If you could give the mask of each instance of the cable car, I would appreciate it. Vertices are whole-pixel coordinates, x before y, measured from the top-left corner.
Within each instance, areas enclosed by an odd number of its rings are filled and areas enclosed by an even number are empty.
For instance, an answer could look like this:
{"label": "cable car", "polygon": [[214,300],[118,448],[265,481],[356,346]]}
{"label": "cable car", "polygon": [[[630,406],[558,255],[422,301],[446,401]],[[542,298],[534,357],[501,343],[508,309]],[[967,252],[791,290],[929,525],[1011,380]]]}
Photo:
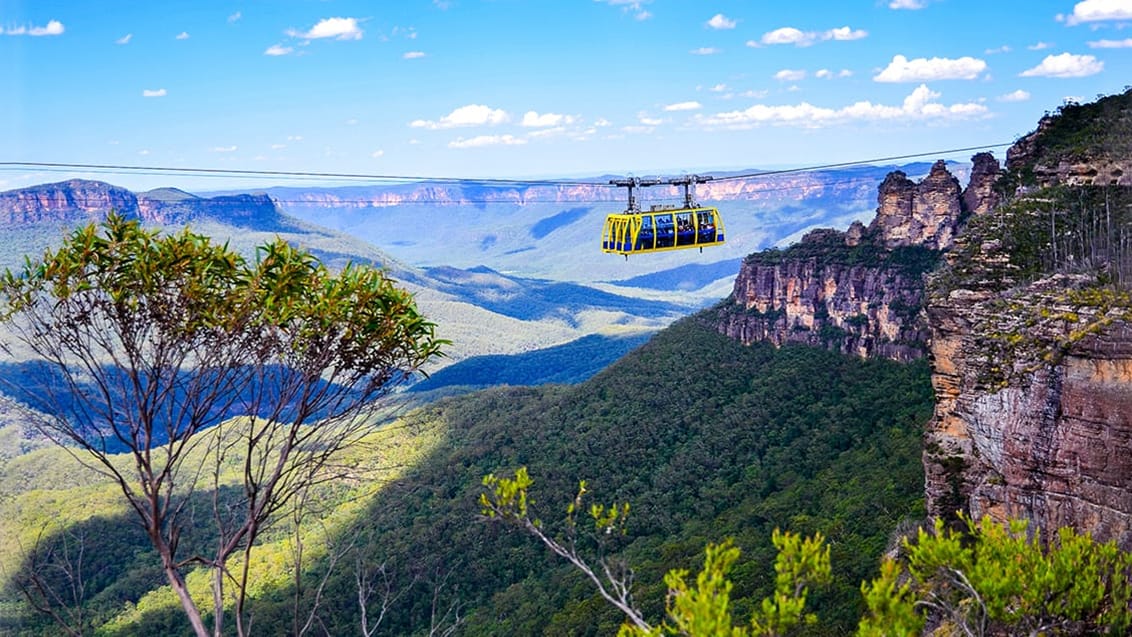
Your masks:
{"label": "cable car", "polygon": [[[624,212],[606,215],[602,236],[602,252],[625,255],[649,253],[694,248],[724,244],[724,230],[722,217],[715,207],[702,207],[695,203],[693,193],[694,184],[709,181],[712,177],[690,176],[680,179],[674,179],[666,182],[636,178],[609,181],[613,185],[627,187],[629,192],[629,206]],[[663,183],[684,186],[684,206],[653,206],[647,211],[640,210],[634,195],[634,188],[655,185]]]}

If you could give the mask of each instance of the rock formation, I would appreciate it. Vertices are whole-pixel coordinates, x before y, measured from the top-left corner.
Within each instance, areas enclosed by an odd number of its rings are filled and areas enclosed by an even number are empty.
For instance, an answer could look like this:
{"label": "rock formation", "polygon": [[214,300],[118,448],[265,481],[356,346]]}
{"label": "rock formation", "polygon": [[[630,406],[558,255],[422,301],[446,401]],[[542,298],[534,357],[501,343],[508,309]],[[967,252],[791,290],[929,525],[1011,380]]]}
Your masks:
{"label": "rock formation", "polygon": [[[959,510],[976,517],[989,514],[996,519],[1025,519],[1047,532],[1065,525],[1092,532],[1099,540],[1115,539],[1124,549],[1132,549],[1132,325],[1120,320],[1061,349],[1050,344],[1064,341],[1077,325],[1096,324],[1100,316],[1061,299],[1077,282],[1063,275],[1015,288],[1006,295],[988,290],[953,289],[945,298],[933,298],[927,308],[937,406],[927,434],[924,454],[928,513],[948,519]],[[1049,317],[1043,321],[1026,320],[1024,316]],[[1042,308],[1027,314],[1021,307]]]}
{"label": "rock formation", "polygon": [[968,185],[962,196],[963,210],[972,214],[985,214],[998,206],[1002,199],[1000,193],[996,190],[995,185],[1001,173],[1001,168],[999,163],[990,152],[977,153],[972,158],[972,167]]}
{"label": "rock formation", "polygon": [[8,225],[57,221],[67,223],[75,223],[101,218],[107,211],[114,210],[126,216],[135,216],[138,212],[138,198],[130,191],[102,182],[83,180],[71,180],[0,193],[0,224]]}
{"label": "rock formation", "polygon": [[[1007,153],[1012,183],[1020,187],[1009,205],[989,213],[961,234],[944,270],[933,274],[932,293],[926,304],[937,406],[925,437],[926,502],[930,515],[952,520],[957,512],[1000,519],[1026,519],[1047,538],[1059,527],[1069,526],[1132,551],[1132,300],[1120,267],[1129,258],[1123,241],[1132,222],[1132,189],[1125,186],[1127,157],[1114,156],[1111,145],[1129,142],[1108,136],[1132,119],[1131,92],[1042,119],[1036,131],[1020,139]],[[988,182],[977,162],[968,191],[992,206],[994,188],[974,185]],[[1048,215],[1053,202],[1061,219]],[[973,212],[985,205],[967,201]]]}
{"label": "rock formation", "polygon": [[[844,233],[834,230],[814,230],[789,249],[753,254],[746,259],[736,279],[732,295],[716,308],[718,330],[746,343],[765,340],[779,345],[795,342],[825,347],[852,354],[908,361],[926,355],[928,331],[921,309],[925,294],[924,275],[937,264],[942,251],[951,247],[964,215],[989,209],[994,190],[990,187],[999,172],[998,163],[988,154],[976,155],[972,181],[965,193],[942,161],[934,164],[928,176],[917,184],[900,171],[890,172],[879,187],[877,215],[868,227],[856,221]],[[967,210],[968,201],[976,208]]]}
{"label": "rock formation", "polygon": [[919,246],[934,250],[944,250],[950,247],[959,224],[962,207],[961,190],[958,180],[948,171],[944,162],[940,160],[933,165],[929,175],[918,184],[913,182],[901,171],[892,171],[879,187],[877,215],[870,226],[879,232],[880,239],[885,247]]}
{"label": "rock formation", "polygon": [[[863,248],[846,245],[847,235],[833,230],[816,230],[806,235],[799,246],[824,254],[801,258],[771,254],[753,255],[745,261],[735,282],[732,296],[722,305],[718,325],[720,331],[747,344],[757,341],[769,341],[777,345],[800,343],[829,348],[864,357],[875,356],[899,360],[921,358],[925,354],[926,326],[918,317],[924,293],[923,266],[893,262],[867,244]],[[875,258],[868,262],[848,257],[854,252],[874,254]],[[929,268],[934,261],[934,255],[926,252],[918,255]]]}
{"label": "rock formation", "polygon": [[0,225],[15,225],[48,222],[57,222],[69,225],[100,219],[111,211],[151,223],[177,225],[201,218],[208,218],[236,226],[251,226],[270,231],[281,222],[281,215],[273,200],[266,195],[230,195],[206,198],[173,189],[166,189],[137,194],[125,189],[102,182],[86,180],[72,180],[0,192]]}

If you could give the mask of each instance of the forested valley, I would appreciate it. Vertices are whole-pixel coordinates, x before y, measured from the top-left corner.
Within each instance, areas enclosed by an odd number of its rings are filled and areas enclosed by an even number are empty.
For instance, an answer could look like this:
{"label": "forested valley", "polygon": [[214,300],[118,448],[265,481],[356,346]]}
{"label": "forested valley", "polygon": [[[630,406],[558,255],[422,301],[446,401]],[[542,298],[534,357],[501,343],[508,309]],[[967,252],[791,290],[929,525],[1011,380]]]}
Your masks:
{"label": "forested valley", "polygon": [[[614,634],[624,618],[597,598],[588,581],[527,537],[483,518],[477,503],[483,475],[529,466],[537,513],[553,530],[582,479],[598,501],[627,501],[633,505],[626,535],[615,543],[634,570],[642,606],[653,615],[663,614],[665,572],[674,567],[696,568],[706,544],[732,537],[744,553],[733,574],[737,616],[774,586],[772,529],[825,534],[832,549],[834,584],[815,593],[810,602],[821,618],[813,634],[845,634],[862,614],[860,583],[875,573],[880,558],[900,524],[922,519],[921,430],[932,409],[927,365],[858,359],[808,347],[747,347],[718,334],[694,316],[677,323],[589,381],[574,386],[502,387],[442,401],[410,414],[365,452],[386,469],[376,491],[372,481],[341,482],[319,488],[299,536],[283,520],[258,554],[249,612],[257,634],[285,634],[311,617],[330,634],[360,634],[362,616],[358,590],[368,591],[367,626],[377,634],[428,634],[458,622],[461,634]],[[22,524],[22,540],[43,562],[6,565],[53,574],[45,583],[61,588],[72,618],[77,610],[101,634],[180,634],[189,630],[138,531],[105,485],[75,476],[69,456],[49,448],[7,465],[3,473],[4,519]],[[3,591],[9,611],[5,631],[24,635],[56,634],[60,627],[49,617],[19,605],[18,576]],[[49,525],[44,518],[79,497],[97,505],[99,513],[69,526]],[[47,564],[74,559],[82,550],[81,595],[70,595],[72,578]],[[295,579],[295,538],[305,538],[308,552]],[[53,532],[38,538],[33,520]]]}

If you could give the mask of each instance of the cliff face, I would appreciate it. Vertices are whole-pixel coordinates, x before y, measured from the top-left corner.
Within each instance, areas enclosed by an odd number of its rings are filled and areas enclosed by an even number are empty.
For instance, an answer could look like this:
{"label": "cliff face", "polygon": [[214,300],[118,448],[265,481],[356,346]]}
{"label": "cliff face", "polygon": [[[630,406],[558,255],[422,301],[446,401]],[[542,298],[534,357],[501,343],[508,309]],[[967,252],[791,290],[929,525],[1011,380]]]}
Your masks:
{"label": "cliff face", "polygon": [[[851,263],[852,259],[827,258],[823,255],[805,258],[784,258],[776,260],[747,259],[736,279],[730,303],[733,311],[725,313],[719,325],[720,331],[747,344],[757,341],[769,341],[776,344],[799,343],[829,348],[864,357],[875,356],[908,361],[923,356],[927,327],[917,318],[923,298],[922,269],[889,263]],[[835,231],[816,231],[803,238],[801,246],[826,250],[830,254],[845,253],[845,236]],[[928,262],[934,262],[932,254],[917,255]]]}
{"label": "cliff face", "polygon": [[270,230],[279,222],[281,215],[273,200],[266,195],[236,195],[205,198],[172,189],[137,194],[103,182],[84,180],[72,180],[0,193],[0,225],[14,225],[53,222],[72,224],[101,219],[111,210],[128,217],[137,217],[147,222],[172,225],[183,224],[195,219],[209,218],[237,226],[250,226]]}
{"label": "cliff face", "polygon": [[951,247],[969,202],[984,210],[987,186],[998,174],[998,164],[989,154],[975,157],[977,177],[964,193],[943,162],[936,162],[928,176],[917,184],[900,171],[890,173],[879,188],[877,215],[868,228],[856,222],[844,233],[833,230],[812,231],[790,249],[753,254],[744,261],[730,297],[716,309],[718,330],[744,342],[803,343],[867,357],[875,356],[906,361],[926,355],[929,330],[921,311],[925,295],[924,274],[936,265],[943,251]]}
{"label": "cliff face", "polygon": [[0,224],[25,224],[52,221],[71,223],[101,218],[107,211],[114,210],[126,216],[138,215],[138,198],[130,191],[101,182],[82,180],[72,180],[0,193]]}
{"label": "cliff face", "polygon": [[[1090,531],[1100,540],[1116,539],[1124,549],[1132,549],[1132,325],[1119,319],[1068,345],[1063,345],[1081,325],[1103,325],[1102,313],[1060,300],[1078,282],[1061,276],[1012,289],[1006,296],[998,292],[958,289],[941,299],[933,298],[928,307],[937,407],[928,431],[924,457],[928,511],[935,516],[950,518],[959,510],[976,517],[1026,519],[1046,533],[1064,525]],[[1036,312],[1022,311],[1017,304],[1041,308]],[[1008,335],[1023,335],[1022,341]]]}
{"label": "cliff face", "polygon": [[1112,156],[1113,144],[1129,142],[1108,137],[1129,119],[1132,92],[1046,118],[1008,152],[1012,183],[1023,186],[1008,205],[988,212],[966,228],[948,258],[949,266],[934,275],[926,305],[937,406],[925,438],[926,495],[929,514],[951,520],[958,511],[977,517],[1026,519],[1047,538],[1059,527],[1070,526],[1132,551],[1132,301],[1128,228],[1132,227],[1132,188],[1123,185],[1127,171],[1108,168],[1126,160]]}

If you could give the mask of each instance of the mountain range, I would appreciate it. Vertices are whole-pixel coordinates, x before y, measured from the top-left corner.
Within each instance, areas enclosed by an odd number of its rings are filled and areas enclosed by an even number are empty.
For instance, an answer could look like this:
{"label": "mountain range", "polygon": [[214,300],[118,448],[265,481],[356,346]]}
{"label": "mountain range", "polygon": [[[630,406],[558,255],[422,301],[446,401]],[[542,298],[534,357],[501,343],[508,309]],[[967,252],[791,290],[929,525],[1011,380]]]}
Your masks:
{"label": "mountain range", "polygon": [[[1010,149],[1005,165],[982,153],[962,172],[943,162],[886,172],[870,194],[876,211],[863,216],[849,200],[820,201],[793,218],[785,200],[761,220],[788,244],[741,256],[737,274],[680,292],[681,281],[708,281],[736,263],[734,259],[631,260],[619,277],[573,259],[596,212],[584,200],[500,203],[486,190],[431,192],[436,184],[394,186],[398,196],[445,203],[378,205],[359,191],[332,208],[284,213],[278,207],[300,207],[301,195],[253,195],[271,203],[277,231],[335,263],[366,254],[416,291],[422,304],[482,337],[466,345],[488,355],[509,327],[588,335],[534,352],[462,358],[421,384],[424,406],[404,413],[354,452],[384,467],[371,479],[360,474],[319,486],[314,523],[297,528],[280,519],[258,548],[250,597],[256,625],[270,634],[290,631],[298,609],[309,609],[327,635],[354,632],[366,611],[365,582],[383,582],[383,631],[423,635],[458,628],[466,634],[609,634],[621,620],[581,575],[528,538],[476,515],[484,475],[529,466],[536,480],[534,507],[550,533],[574,542],[573,495],[580,479],[604,501],[633,503],[629,534],[578,546],[615,549],[632,562],[643,612],[662,617],[669,568],[695,568],[706,544],[732,538],[743,554],[730,573],[735,614],[744,617],[773,586],[771,530],[781,528],[828,537],[835,572],[829,585],[811,598],[820,619],[805,634],[847,634],[862,614],[861,580],[930,518],[957,525],[963,517],[1026,521],[1044,538],[1067,525],[1132,551],[1132,391],[1132,190],[1127,185],[1132,90],[1088,104],[1066,104]],[[83,613],[102,634],[166,634],[184,631],[184,619],[112,483],[80,468],[66,452],[0,431],[0,440],[19,447],[0,453],[0,529],[12,540],[0,546],[0,563],[11,575],[0,590],[0,629],[31,635],[51,634],[50,620],[19,601],[19,584],[47,566],[59,588],[74,582],[59,574],[79,548],[92,555],[88,580],[62,607]],[[12,194],[12,201],[55,201],[71,216],[12,219],[13,236],[44,242],[43,232],[99,214],[70,202],[57,184],[50,195]],[[247,251],[265,232],[211,212],[192,217],[192,225]],[[331,226],[355,214],[399,258],[298,217],[319,212]],[[724,288],[723,300],[683,318],[698,296]],[[454,264],[440,259],[403,233],[412,231],[451,254]],[[187,552],[207,535],[207,515],[183,537]],[[172,219],[193,198],[162,190]],[[539,385],[490,387],[464,396],[446,395],[497,383]],[[379,232],[394,219],[409,224],[409,230]],[[302,566],[293,563],[297,545],[311,550]],[[202,576],[189,583],[195,594],[208,595]],[[837,228],[810,228],[814,219],[836,220]],[[652,338],[633,330],[663,324]]]}

